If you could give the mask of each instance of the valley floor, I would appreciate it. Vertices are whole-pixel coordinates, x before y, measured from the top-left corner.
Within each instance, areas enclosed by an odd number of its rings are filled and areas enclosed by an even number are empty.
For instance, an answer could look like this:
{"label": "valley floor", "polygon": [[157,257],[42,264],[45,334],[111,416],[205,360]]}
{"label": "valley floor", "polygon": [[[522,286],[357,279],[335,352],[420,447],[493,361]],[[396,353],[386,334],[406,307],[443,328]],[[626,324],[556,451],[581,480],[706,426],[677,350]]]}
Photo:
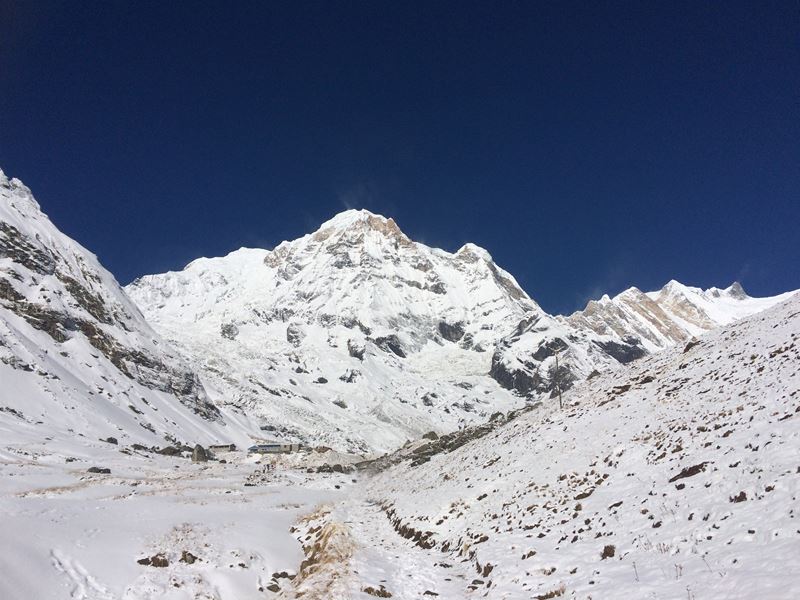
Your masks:
{"label": "valley floor", "polygon": [[[0,597],[6,600],[61,599],[90,600],[133,599],[246,599],[270,597],[272,590],[288,586],[303,557],[301,548],[291,535],[290,529],[299,516],[313,511],[319,504],[341,500],[345,488],[353,483],[350,475],[335,474],[307,474],[300,470],[265,470],[250,459],[232,459],[226,465],[218,462],[192,463],[188,459],[139,454],[122,455],[116,447],[102,448],[77,446],[54,449],[55,442],[34,449],[7,447],[0,451],[0,518],[3,527],[0,542]],[[168,566],[142,565],[136,561],[155,557],[167,559]],[[111,474],[87,474],[92,465],[111,469]]]}

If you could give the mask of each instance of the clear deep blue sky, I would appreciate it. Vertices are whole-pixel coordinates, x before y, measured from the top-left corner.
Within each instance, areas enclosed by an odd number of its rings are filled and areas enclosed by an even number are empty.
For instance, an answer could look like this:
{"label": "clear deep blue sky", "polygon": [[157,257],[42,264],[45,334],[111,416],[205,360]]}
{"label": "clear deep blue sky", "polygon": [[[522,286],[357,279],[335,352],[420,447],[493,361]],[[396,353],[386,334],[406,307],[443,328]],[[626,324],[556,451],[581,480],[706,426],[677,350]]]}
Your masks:
{"label": "clear deep blue sky", "polygon": [[195,257],[221,255],[241,246],[269,247],[304,234],[346,207],[362,207],[393,217],[412,239],[453,251],[469,240],[486,248],[547,311],[567,313],[591,297],[632,286],[653,290],[672,278],[704,287],[740,280],[752,295],[766,295],[800,287],[800,5],[796,2],[403,2],[233,3],[0,1],[0,168],[26,181],[56,225],[95,252],[123,284],[142,274],[180,268]]}

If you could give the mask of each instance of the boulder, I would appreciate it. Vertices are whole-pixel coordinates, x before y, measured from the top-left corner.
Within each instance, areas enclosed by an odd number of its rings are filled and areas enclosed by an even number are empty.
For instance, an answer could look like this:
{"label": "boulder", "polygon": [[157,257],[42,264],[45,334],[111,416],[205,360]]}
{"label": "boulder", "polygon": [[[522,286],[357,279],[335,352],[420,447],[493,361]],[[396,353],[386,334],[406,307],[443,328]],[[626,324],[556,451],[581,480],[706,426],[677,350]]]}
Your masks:
{"label": "boulder", "polygon": [[306,335],[305,330],[301,324],[296,322],[292,322],[287,326],[286,335],[287,340],[292,346],[297,347],[301,344]]}
{"label": "boulder", "polygon": [[162,568],[169,566],[169,560],[162,554],[156,554],[150,558],[150,566]]}
{"label": "boulder", "polygon": [[209,458],[207,450],[199,444],[196,444],[192,452],[192,462],[207,462]]}

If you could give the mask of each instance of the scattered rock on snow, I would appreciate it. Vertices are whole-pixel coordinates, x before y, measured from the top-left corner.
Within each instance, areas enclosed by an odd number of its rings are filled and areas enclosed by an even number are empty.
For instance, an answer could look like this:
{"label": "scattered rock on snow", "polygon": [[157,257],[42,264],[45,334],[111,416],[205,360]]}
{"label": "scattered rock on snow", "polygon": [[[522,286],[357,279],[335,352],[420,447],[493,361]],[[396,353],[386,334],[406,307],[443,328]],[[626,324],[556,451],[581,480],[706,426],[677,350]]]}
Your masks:
{"label": "scattered rock on snow", "polygon": [[162,568],[169,566],[169,562],[165,555],[160,553],[150,557],[145,557],[137,560],[137,563],[144,566],[150,566]]}

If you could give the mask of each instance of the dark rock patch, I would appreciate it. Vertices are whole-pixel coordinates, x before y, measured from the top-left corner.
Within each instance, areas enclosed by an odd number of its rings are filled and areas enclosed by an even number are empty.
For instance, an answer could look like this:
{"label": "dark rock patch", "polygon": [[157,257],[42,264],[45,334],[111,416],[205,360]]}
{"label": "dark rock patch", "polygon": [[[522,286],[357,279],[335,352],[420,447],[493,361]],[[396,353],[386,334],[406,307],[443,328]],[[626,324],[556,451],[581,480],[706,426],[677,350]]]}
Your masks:
{"label": "dark rock patch", "polygon": [[445,321],[440,321],[438,324],[438,331],[442,338],[451,342],[457,342],[465,335],[465,327],[463,322],[449,323]]}
{"label": "dark rock patch", "polygon": [[567,343],[560,338],[555,338],[541,343],[533,355],[534,360],[541,362],[550,357],[554,356],[558,352],[564,352],[568,347]]}
{"label": "dark rock patch", "polygon": [[222,337],[230,340],[234,340],[238,336],[239,330],[237,326],[233,323],[227,323],[221,325],[220,329],[220,333]]}
{"label": "dark rock patch", "polygon": [[347,344],[348,352],[350,356],[356,358],[361,361],[363,361],[365,352],[365,345],[361,344],[350,339],[348,339]]}
{"label": "dark rock patch", "polygon": [[386,352],[391,352],[401,358],[405,358],[406,356],[399,339],[395,334],[390,334],[392,335],[375,338],[373,341],[377,347]]}
{"label": "dark rock patch", "polygon": [[192,451],[192,462],[206,462],[210,459],[208,453],[204,447],[199,444],[196,444]]}
{"label": "dark rock patch", "polygon": [[642,346],[638,339],[631,337],[625,337],[622,343],[611,341],[606,342],[594,341],[594,344],[610,356],[622,364],[627,364],[644,356],[648,353]]}
{"label": "dark rock patch", "polygon": [[705,467],[708,462],[704,462],[683,469],[676,475],[669,479],[670,483],[674,482],[680,479],[691,477],[701,472],[705,471]]}

